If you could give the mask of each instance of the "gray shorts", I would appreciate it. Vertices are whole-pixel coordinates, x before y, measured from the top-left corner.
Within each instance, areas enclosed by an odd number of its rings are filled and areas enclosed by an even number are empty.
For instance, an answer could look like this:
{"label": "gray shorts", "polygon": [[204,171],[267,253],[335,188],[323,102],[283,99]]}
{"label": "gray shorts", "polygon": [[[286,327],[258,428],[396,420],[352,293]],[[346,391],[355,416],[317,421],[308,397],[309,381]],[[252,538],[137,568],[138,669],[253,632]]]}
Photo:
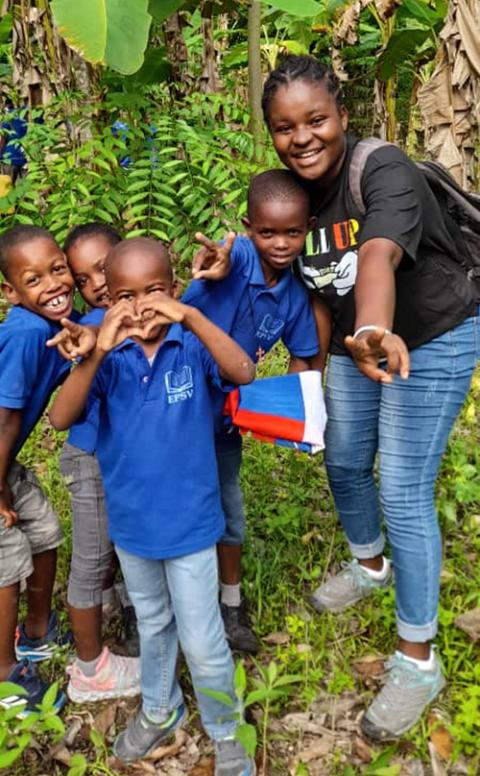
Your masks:
{"label": "gray shorts", "polygon": [[8,529],[0,517],[0,587],[5,587],[16,583],[30,576],[33,571],[32,556],[58,547],[62,539],[62,531],[56,514],[42,490],[35,474],[14,460],[7,478],[12,494],[12,506],[18,515],[18,522]]}
{"label": "gray shorts", "polygon": [[72,514],[72,554],[67,596],[68,603],[73,607],[82,609],[96,606],[102,603],[102,591],[105,578],[109,570],[114,551],[108,535],[107,518],[102,480],[96,454],[88,453],[78,447],[65,443],[60,459],[60,468],[71,496]]}

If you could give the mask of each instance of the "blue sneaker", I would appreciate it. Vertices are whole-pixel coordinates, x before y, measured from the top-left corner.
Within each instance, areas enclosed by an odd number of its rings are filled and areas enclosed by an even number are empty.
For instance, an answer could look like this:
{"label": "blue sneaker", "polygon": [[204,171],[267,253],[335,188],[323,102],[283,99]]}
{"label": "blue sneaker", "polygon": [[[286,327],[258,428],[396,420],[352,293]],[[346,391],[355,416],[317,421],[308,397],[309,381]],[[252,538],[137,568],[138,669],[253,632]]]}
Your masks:
{"label": "blue sneaker", "polygon": [[361,721],[361,730],[367,737],[377,740],[394,740],[411,728],[419,719],[425,709],[441,691],[445,685],[445,680],[440,662],[433,652],[433,669],[426,671],[421,669],[412,662],[404,657],[401,652],[397,652],[385,665],[389,675],[383,687],[366,712]]}
{"label": "blue sneaker", "polygon": [[184,722],[186,715],[186,710],[184,704],[174,710],[166,721],[162,723],[156,723],[150,720],[142,710],[134,717],[130,721],[126,729],[118,735],[113,745],[113,752],[115,756],[120,758],[126,762],[132,762],[151,753],[173,734]]}
{"label": "blue sneaker", "polygon": [[59,647],[73,645],[73,636],[70,630],[65,633],[60,633],[58,623],[56,612],[52,611],[49,618],[47,633],[42,639],[32,639],[27,636],[25,632],[25,628],[23,624],[19,624],[17,628],[15,647],[16,656],[18,660],[27,659],[31,662],[38,662],[50,659]]}
{"label": "blue sneaker", "polygon": [[[39,711],[37,707],[41,702],[50,685],[44,682],[39,678],[33,665],[26,660],[21,660],[14,668],[7,677],[6,681],[13,683],[24,689],[28,695],[13,694],[7,697],[0,698],[0,706],[6,709],[10,709],[18,706],[19,710],[16,716],[20,719],[26,718],[31,711]],[[56,711],[60,711],[66,703],[66,697],[63,692],[58,691],[56,699],[53,705]]]}

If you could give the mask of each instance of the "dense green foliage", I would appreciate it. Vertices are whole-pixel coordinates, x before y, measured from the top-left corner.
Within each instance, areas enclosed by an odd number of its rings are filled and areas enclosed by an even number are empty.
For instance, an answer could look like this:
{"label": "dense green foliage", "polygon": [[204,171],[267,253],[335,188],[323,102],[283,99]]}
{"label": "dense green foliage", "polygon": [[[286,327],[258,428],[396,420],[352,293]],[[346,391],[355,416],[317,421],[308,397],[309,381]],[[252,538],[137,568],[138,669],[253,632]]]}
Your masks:
{"label": "dense green foliage", "polygon": [[[240,98],[195,94],[179,104],[169,102],[167,90],[156,89],[150,97],[127,96],[104,102],[102,121],[91,119],[86,140],[77,139],[89,117],[73,112],[66,121],[58,118],[65,110],[65,101],[55,101],[49,107],[43,124],[32,124],[24,144],[29,158],[28,173],[0,203],[3,210],[2,229],[17,223],[34,223],[50,230],[59,242],[63,241],[69,229],[76,224],[93,220],[108,221],[130,236],[149,234],[172,243],[181,264],[191,258],[195,232],[200,230],[214,239],[220,239],[228,228],[238,228],[246,207],[246,192],[250,178],[256,167],[252,161],[253,143],[247,128],[248,114]],[[129,129],[112,132],[112,124],[119,114],[118,101],[124,107],[120,116]],[[265,160],[265,166],[279,165],[271,150]],[[125,168],[120,162],[128,157],[129,163]],[[14,206],[14,213],[4,213]]]}

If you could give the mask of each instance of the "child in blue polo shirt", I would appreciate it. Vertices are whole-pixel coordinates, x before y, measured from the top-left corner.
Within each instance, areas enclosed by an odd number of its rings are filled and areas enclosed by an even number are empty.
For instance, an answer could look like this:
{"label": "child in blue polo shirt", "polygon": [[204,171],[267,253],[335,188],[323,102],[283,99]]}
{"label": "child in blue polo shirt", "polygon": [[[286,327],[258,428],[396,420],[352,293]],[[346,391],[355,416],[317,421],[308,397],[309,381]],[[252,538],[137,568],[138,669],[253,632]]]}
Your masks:
{"label": "child in blue polo shirt", "polygon": [[234,737],[238,721],[230,716],[227,707],[202,692],[203,688],[225,692],[233,701],[233,664],[219,609],[216,543],[224,529],[214,449],[213,416],[208,387],[213,383],[227,390],[223,380],[238,384],[251,382],[255,369],[249,357],[233,340],[196,310],[173,299],[173,273],[165,247],[148,238],[135,238],[115,246],[106,260],[106,279],[114,305],[105,315],[93,354],[74,370],[56,397],[50,416],[55,428],[66,428],[76,420],[91,395],[101,403],[97,450],[106,494],[109,529],[139,621],[143,707],[114,742],[114,754],[129,762],[150,753],[181,724],[186,712],[176,674],[178,640],[186,657],[205,728],[216,744],[215,776],[252,776],[255,765]]}
{"label": "child in blue polo shirt", "polygon": [[[140,669],[138,660],[131,660],[132,656],[138,657],[139,649],[134,610],[130,602],[124,609],[130,658],[112,653],[102,640],[102,606],[108,594],[113,597],[113,582],[118,563],[108,535],[106,510],[101,475],[95,452],[96,448],[99,408],[96,402],[87,413],[71,429],[60,458],[60,467],[71,496],[72,516],[72,553],[67,594],[69,613],[76,646],[76,658],[67,669],[70,679],[67,688],[68,698],[79,703],[133,695],[140,693]],[[67,236],[64,247],[67,260],[80,294],[92,310],[81,319],[83,324],[99,325],[110,302],[104,271],[105,259],[110,250],[121,241],[120,235],[108,224],[93,222],[75,227]]]}
{"label": "child in blue polo shirt", "polygon": [[[197,236],[204,246],[194,264],[194,277],[201,278],[193,281],[183,297],[185,302],[198,308],[240,344],[255,362],[269,351],[278,340],[282,340],[290,354],[289,371],[301,371],[310,367],[309,359],[317,355],[319,348],[315,325],[306,290],[291,272],[291,265],[302,251],[307,233],[313,228],[315,220],[310,217],[309,197],[292,173],[286,170],[271,170],[253,177],[248,194],[248,217],[243,220],[248,236],[235,237],[231,232],[223,245],[214,244],[202,235]],[[218,546],[221,586],[221,607],[228,640],[232,648],[249,652],[258,652],[259,643],[251,628],[241,594],[241,554],[245,531],[245,519],[239,479],[242,449],[241,437],[222,417],[223,399],[217,394],[213,401],[217,418],[216,449],[223,508],[226,516],[226,530]],[[205,264],[209,269],[200,269]]]}
{"label": "child in blue polo shirt", "polygon": [[[26,689],[27,709],[34,709],[49,688],[37,675],[31,663],[51,657],[54,643],[60,639],[56,614],[50,610],[55,576],[57,548],[61,541],[62,534],[57,517],[42,491],[34,474],[18,463],[15,459],[43,411],[53,391],[65,376],[70,366],[57,351],[45,347],[46,341],[60,330],[59,321],[72,313],[74,283],[63,253],[48,232],[33,226],[17,226],[0,236],[0,270],[3,276],[2,291],[13,306],[0,328],[0,617],[0,681],[9,680]],[[20,582],[27,579],[27,615],[15,642]],[[20,696],[13,695],[0,701],[4,707],[15,707],[24,701]],[[55,704],[60,709],[66,698],[58,692]]]}

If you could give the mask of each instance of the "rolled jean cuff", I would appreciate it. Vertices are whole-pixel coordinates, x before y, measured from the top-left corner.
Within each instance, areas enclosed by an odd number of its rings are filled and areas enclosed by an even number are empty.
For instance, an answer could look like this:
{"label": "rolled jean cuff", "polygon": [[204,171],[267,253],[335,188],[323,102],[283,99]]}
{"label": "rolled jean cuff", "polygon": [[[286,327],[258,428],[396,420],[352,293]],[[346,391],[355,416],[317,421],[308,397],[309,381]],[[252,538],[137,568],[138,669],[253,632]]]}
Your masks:
{"label": "rolled jean cuff", "polygon": [[400,619],[397,614],[397,626],[399,638],[416,643],[421,643],[432,640],[436,636],[438,628],[438,620],[436,616],[430,623],[423,625],[414,625],[403,622]]}
{"label": "rolled jean cuff", "polygon": [[354,557],[361,560],[373,558],[383,553],[385,545],[385,538],[383,534],[380,534],[378,538],[373,542],[361,545],[355,544],[349,541],[350,550],[353,556]]}

